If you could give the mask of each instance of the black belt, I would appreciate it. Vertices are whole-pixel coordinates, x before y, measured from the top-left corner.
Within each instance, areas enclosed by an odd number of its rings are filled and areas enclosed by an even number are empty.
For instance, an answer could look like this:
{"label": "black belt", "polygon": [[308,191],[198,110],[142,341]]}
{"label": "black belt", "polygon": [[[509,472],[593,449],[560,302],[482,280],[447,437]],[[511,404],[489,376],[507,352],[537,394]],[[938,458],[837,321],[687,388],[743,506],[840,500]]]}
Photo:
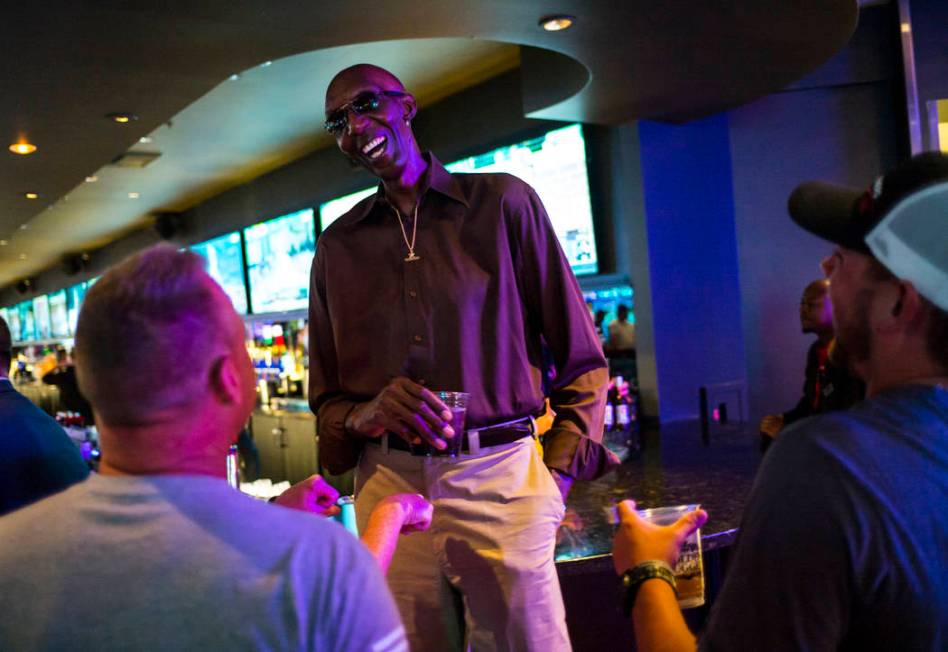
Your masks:
{"label": "black belt", "polygon": [[[479,449],[511,443],[535,433],[535,423],[531,417],[524,417],[517,420],[486,427],[466,430],[461,443],[461,454],[471,454],[471,444],[475,439],[479,442],[475,446]],[[393,433],[388,433],[379,438],[372,438],[365,440],[372,444],[381,445],[383,439],[387,436],[388,448],[409,452],[417,456],[447,456],[447,454],[434,448],[433,446],[424,444],[413,446],[399,436]]]}

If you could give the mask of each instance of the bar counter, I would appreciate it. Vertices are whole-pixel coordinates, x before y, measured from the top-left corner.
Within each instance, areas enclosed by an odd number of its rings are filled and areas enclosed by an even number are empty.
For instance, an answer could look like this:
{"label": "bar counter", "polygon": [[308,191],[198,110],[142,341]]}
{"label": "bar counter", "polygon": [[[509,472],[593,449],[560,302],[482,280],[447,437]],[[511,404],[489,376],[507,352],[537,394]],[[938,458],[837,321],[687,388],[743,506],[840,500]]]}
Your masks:
{"label": "bar counter", "polygon": [[625,498],[635,499],[638,508],[645,508],[698,503],[709,513],[709,519],[702,531],[706,589],[706,606],[684,611],[685,618],[694,631],[700,629],[723,581],[730,545],[734,542],[745,504],[760,460],[759,437],[755,429],[745,425],[712,431],[708,444],[702,443],[700,425],[696,420],[663,425],[660,430],[646,429],[642,435],[642,450],[628,458],[616,471],[596,481],[575,484],[568,501],[566,516],[558,534],[556,559],[574,650],[634,650],[632,624],[618,610],[618,584],[610,553],[614,528],[607,520],[606,508]]}

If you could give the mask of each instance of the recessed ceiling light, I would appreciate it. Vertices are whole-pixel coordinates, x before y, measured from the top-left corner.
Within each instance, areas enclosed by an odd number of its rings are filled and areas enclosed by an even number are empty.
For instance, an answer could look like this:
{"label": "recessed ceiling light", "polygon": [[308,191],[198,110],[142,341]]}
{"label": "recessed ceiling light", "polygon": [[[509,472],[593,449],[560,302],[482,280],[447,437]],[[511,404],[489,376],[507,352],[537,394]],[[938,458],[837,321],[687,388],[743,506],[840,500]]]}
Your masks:
{"label": "recessed ceiling light", "polygon": [[0,246],[7,246],[8,242],[7,240],[0,240]]}
{"label": "recessed ceiling light", "polygon": [[152,138],[147,136],[144,136],[139,139],[139,142],[143,144],[147,144],[152,143]]}
{"label": "recessed ceiling light", "polygon": [[38,199],[40,195],[34,192],[27,192],[25,193],[24,194],[25,198],[32,200]]}
{"label": "recessed ceiling light", "polygon": [[25,260],[27,259],[27,255],[26,253],[23,253],[19,254],[19,259],[21,260]]}
{"label": "recessed ceiling light", "polygon": [[28,224],[23,224],[19,227],[20,229],[21,230],[27,230],[28,228]]}
{"label": "recessed ceiling light", "polygon": [[234,74],[233,74],[228,78],[232,81],[236,81],[240,79],[240,75],[236,73]]}
{"label": "recessed ceiling light", "polygon": [[94,183],[98,181],[98,177],[95,175],[90,175],[85,178],[86,183]]}
{"label": "recessed ceiling light", "polygon": [[114,122],[123,124],[128,123],[132,121],[138,120],[138,116],[132,113],[124,112],[115,112],[113,113],[109,113],[106,117]]}
{"label": "recessed ceiling light", "polygon": [[272,61],[268,61],[270,60],[263,62],[261,65],[261,67],[268,67],[272,65]]}
{"label": "recessed ceiling light", "polygon": [[545,31],[561,31],[567,29],[572,26],[575,20],[575,17],[564,14],[546,16],[540,19],[539,24]]}
{"label": "recessed ceiling light", "polygon": [[128,198],[133,199],[137,199],[140,197],[140,193],[136,192],[129,192],[128,194]]}
{"label": "recessed ceiling light", "polygon": [[22,142],[15,143],[9,146],[9,150],[14,153],[22,155],[27,155],[32,153],[36,151],[37,147],[33,144],[20,141]]}

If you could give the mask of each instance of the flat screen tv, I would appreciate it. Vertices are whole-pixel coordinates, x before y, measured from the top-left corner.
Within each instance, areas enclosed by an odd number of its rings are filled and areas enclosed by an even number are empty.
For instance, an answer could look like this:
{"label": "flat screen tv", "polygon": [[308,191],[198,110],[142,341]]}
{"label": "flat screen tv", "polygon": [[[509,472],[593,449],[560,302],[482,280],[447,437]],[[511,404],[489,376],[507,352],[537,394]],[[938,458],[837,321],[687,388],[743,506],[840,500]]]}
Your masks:
{"label": "flat screen tv", "polygon": [[306,209],[251,226],[244,230],[245,255],[249,281],[250,309],[255,314],[305,309],[308,304],[309,278],[316,242],[314,210]]}
{"label": "flat screen tv", "polygon": [[41,340],[49,339],[51,336],[51,330],[49,309],[49,305],[47,296],[43,295],[33,299],[33,311],[35,322],[35,338]]}
{"label": "flat screen tv", "polygon": [[596,325],[604,331],[617,317],[617,310],[620,305],[625,305],[629,311],[628,322],[635,324],[634,289],[626,284],[612,285],[583,291],[582,293],[587,305],[593,314],[594,321],[600,320]]}
{"label": "flat screen tv", "polygon": [[20,320],[21,341],[31,341],[37,339],[35,324],[33,302],[28,300],[18,304],[18,308]]}
{"label": "flat screen tv", "polygon": [[82,282],[70,287],[66,291],[66,305],[69,328],[70,333],[75,334],[77,326],[80,309],[86,292],[87,283]]}
{"label": "flat screen tv", "polygon": [[[446,168],[453,172],[505,172],[521,178],[534,188],[548,212],[556,234],[572,269],[576,275],[599,273],[586,160],[585,142],[581,125],[575,124],[552,130],[540,136],[448,164]],[[335,199],[320,206],[320,221],[322,230],[346,212],[359,201],[375,191],[373,187]]]}
{"label": "flat screen tv", "polygon": [[192,245],[191,249],[205,258],[207,262],[207,272],[224,290],[231,300],[236,311],[240,314],[247,314],[247,295],[244,277],[244,264],[239,231],[201,243]]}
{"label": "flat screen tv", "polygon": [[320,222],[320,230],[323,231],[332,223],[347,212],[361,200],[373,194],[377,191],[377,185],[369,188],[345,195],[321,204],[319,208]]}
{"label": "flat screen tv", "polygon": [[71,332],[68,319],[66,292],[65,290],[60,290],[48,295],[50,329],[52,338],[65,338],[70,336]]}

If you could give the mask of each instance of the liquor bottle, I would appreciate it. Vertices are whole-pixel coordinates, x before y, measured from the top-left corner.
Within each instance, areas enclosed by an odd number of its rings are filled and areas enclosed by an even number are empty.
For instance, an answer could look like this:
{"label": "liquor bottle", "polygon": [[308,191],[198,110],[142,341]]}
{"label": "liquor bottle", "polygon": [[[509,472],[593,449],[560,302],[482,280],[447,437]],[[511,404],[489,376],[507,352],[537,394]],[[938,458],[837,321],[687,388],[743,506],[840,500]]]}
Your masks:
{"label": "liquor bottle", "polygon": [[605,404],[604,425],[604,435],[608,436],[608,435],[615,427],[615,396],[614,385],[611,380],[607,392],[607,399]]}

